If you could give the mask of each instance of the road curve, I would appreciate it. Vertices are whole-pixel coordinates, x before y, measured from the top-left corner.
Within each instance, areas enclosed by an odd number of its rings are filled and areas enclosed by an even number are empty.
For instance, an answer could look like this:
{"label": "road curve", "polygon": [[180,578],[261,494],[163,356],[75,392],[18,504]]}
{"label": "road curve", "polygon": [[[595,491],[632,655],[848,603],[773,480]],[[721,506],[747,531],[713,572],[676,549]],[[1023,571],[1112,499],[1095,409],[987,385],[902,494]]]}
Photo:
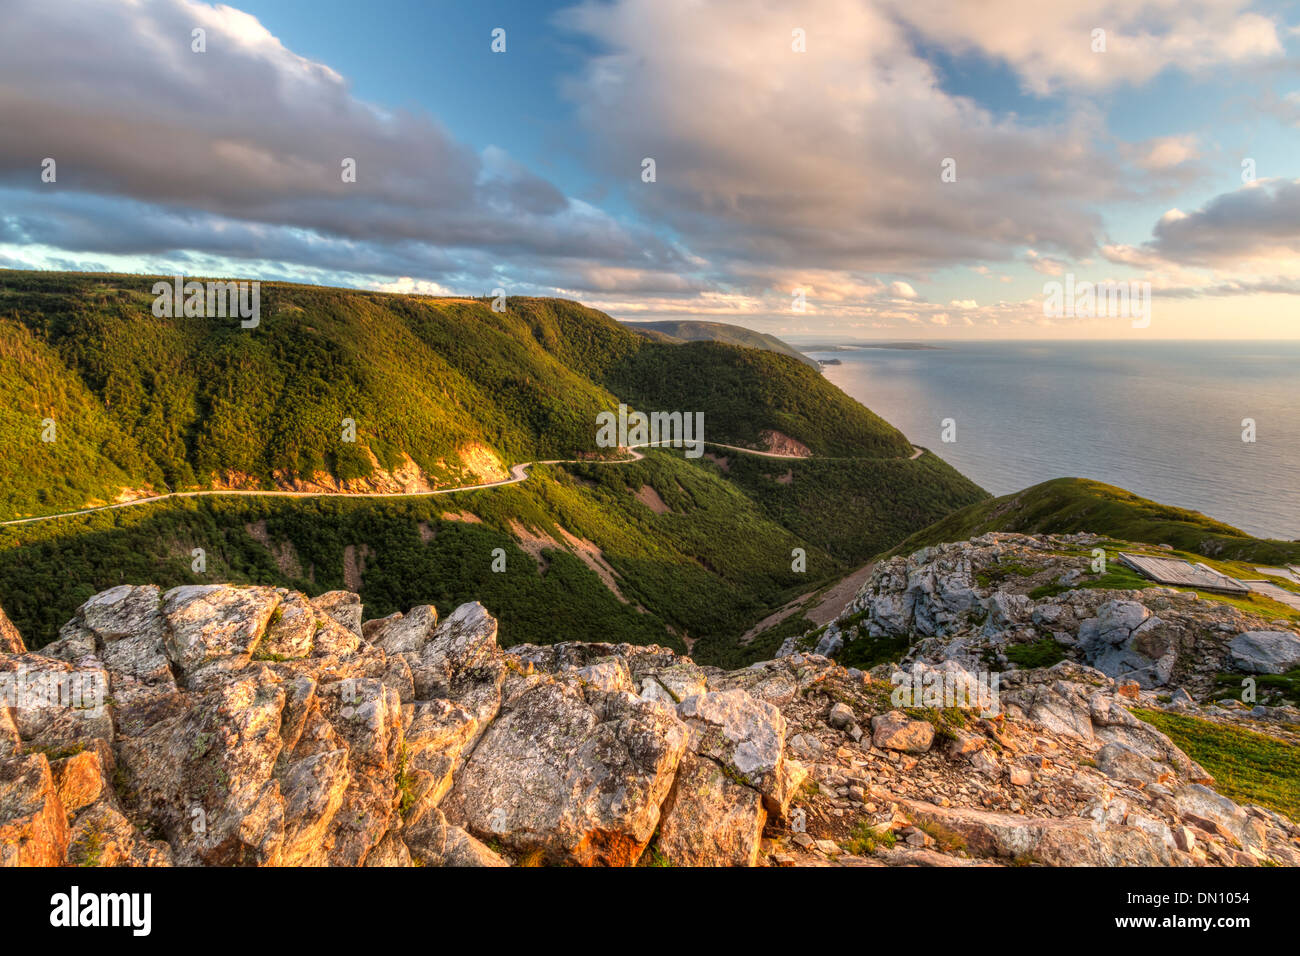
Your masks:
{"label": "road curve", "polygon": [[[645,457],[638,449],[671,443],[671,441],[624,446],[630,457],[619,459],[562,459],[525,462],[510,466],[509,471],[511,477],[497,481],[425,491],[399,492],[354,492],[251,490],[236,489],[228,490],[210,489],[168,493],[71,511],[2,521],[0,527],[14,526],[155,503],[170,499],[215,496],[281,497],[288,498],[388,498],[425,497],[499,487],[519,483],[528,478],[527,469],[534,465],[575,464],[626,464],[641,460]],[[762,457],[796,460],[807,460],[809,456],[785,455],[707,441],[704,444]],[[913,446],[917,450],[907,460],[914,460],[924,453],[925,449]]]}

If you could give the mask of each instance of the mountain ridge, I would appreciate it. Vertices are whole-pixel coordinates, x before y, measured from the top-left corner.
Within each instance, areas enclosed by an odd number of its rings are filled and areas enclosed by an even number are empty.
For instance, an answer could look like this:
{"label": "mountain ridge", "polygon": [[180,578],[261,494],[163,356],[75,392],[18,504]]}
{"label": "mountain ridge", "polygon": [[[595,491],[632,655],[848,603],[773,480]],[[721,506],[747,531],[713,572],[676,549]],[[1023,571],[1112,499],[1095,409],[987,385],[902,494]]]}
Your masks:
{"label": "mountain ridge", "polygon": [[[656,344],[577,302],[510,298],[503,315],[477,299],[442,299],[265,283],[260,324],[154,317],[148,308],[151,277],[0,272],[0,334],[23,348],[0,349],[0,373],[14,382],[13,401],[0,410],[0,435],[15,452],[0,463],[0,502],[14,515],[76,510],[90,499],[109,504],[126,486],[138,496],[171,489],[301,490],[414,491],[416,496],[287,498],[223,495],[175,499],[0,528],[0,592],[13,619],[39,647],[88,596],[120,583],[200,584],[214,579],[289,587],[313,594],[350,586],[376,615],[433,602],[445,614],[466,600],[481,599],[509,628],[540,642],[615,634],[622,640],[694,649],[705,660],[740,663],[774,651],[782,632],[740,649],[734,639],[791,599],[849,573],[877,552],[985,493],[933,454],[916,458],[905,437],[807,367],[785,356],[716,343]],[[529,481],[476,491],[450,491],[448,486],[502,480],[511,463],[618,453],[593,446],[597,414],[624,402],[640,408],[705,412],[705,440],[762,450],[775,444],[806,449],[807,457],[765,457],[711,444],[697,461],[653,450],[641,461],[612,468],[596,462],[533,466]],[[488,450],[494,474],[462,477],[458,452],[474,442]],[[347,413],[357,420],[357,444],[341,444],[335,422]],[[213,462],[241,473],[244,481],[199,481]],[[51,416],[59,426],[56,443],[39,442],[41,420]]]}
{"label": "mountain ridge", "polygon": [[[503,313],[478,300],[446,299],[269,283],[261,287],[262,316],[256,329],[241,329],[236,321],[152,316],[148,290],[154,277],[0,271],[0,372],[16,387],[0,416],[0,435],[15,452],[0,469],[0,501],[15,517],[164,489],[283,486],[297,480],[355,482],[402,473],[434,488],[502,469],[506,463],[596,454],[594,417],[624,401],[649,410],[705,411],[710,439],[761,448],[765,431],[779,431],[819,453],[887,457],[912,453],[906,438],[810,370],[784,357],[716,344],[675,348],[648,341],[597,311],[563,300],[510,298]],[[43,442],[45,422],[54,424],[57,440]],[[356,440],[342,436],[351,421]]]}
{"label": "mountain ridge", "polygon": [[774,335],[726,323],[696,320],[624,321],[620,324],[634,331],[664,336],[663,340],[677,343],[691,341],[711,341],[767,350],[791,356],[820,371],[820,363],[805,354],[800,350]]}

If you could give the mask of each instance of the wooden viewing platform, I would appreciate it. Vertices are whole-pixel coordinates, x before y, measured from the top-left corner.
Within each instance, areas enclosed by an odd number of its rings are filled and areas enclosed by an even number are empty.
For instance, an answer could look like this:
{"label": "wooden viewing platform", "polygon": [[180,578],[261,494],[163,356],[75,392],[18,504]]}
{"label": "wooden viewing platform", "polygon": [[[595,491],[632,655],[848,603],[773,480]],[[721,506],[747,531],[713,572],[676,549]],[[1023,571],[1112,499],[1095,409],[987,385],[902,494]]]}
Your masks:
{"label": "wooden viewing platform", "polygon": [[1252,580],[1246,582],[1253,591],[1296,610],[1300,610],[1300,594],[1287,590],[1267,581],[1258,581]]}
{"label": "wooden viewing platform", "polygon": [[1247,594],[1251,591],[1248,586],[1203,564],[1196,564],[1180,559],[1120,552],[1118,556],[1122,563],[1146,577],[1160,584],[1187,587],[1232,594]]}
{"label": "wooden viewing platform", "polygon": [[1289,565],[1285,567],[1256,566],[1255,570],[1262,574],[1281,578],[1300,585],[1300,566],[1293,565]]}

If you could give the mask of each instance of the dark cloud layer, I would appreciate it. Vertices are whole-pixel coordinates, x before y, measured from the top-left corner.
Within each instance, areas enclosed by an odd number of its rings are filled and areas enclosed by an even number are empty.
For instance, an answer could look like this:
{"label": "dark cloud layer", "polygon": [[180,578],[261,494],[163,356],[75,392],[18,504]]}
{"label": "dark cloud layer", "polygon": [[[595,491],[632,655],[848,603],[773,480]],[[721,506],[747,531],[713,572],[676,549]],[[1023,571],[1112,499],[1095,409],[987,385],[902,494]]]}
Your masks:
{"label": "dark cloud layer", "polygon": [[1300,180],[1266,180],[1217,196],[1191,214],[1169,213],[1157,223],[1149,248],[1167,260],[1182,264],[1207,266],[1264,259],[1292,259],[1300,254]]}
{"label": "dark cloud layer", "polygon": [[[559,189],[494,149],[473,152],[428,116],[385,112],[355,98],[337,73],[285,50],[255,19],[238,11],[179,0],[143,0],[135,5],[86,0],[75,15],[45,0],[9,0],[0,32],[0,110],[6,133],[0,140],[0,184],[30,192],[31,201],[10,205],[5,231],[63,247],[122,253],[197,249],[247,258],[276,257],[362,269],[368,256],[388,275],[419,268],[424,275],[449,267],[438,250],[478,250],[503,259],[536,255],[673,268],[679,259],[675,250],[648,231],[629,229],[592,207],[570,201]],[[40,183],[41,162],[48,156],[57,162],[57,183]],[[207,52],[191,51],[191,30],[205,28]],[[356,182],[343,182],[343,160],[356,163]]]}

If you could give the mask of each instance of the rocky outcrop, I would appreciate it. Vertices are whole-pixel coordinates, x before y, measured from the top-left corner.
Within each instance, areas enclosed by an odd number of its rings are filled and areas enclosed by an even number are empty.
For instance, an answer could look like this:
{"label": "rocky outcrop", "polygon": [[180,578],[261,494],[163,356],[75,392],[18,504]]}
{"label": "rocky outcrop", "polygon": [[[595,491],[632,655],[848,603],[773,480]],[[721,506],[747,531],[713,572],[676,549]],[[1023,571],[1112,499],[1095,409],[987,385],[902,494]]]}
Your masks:
{"label": "rocky outcrop", "polygon": [[[357,595],[336,591],[313,598],[283,589],[227,586],[123,587],[94,595],[38,653],[11,639],[0,657],[0,860],[11,865],[505,866],[510,865],[899,865],[1300,863],[1300,828],[1271,811],[1239,805],[1210,789],[1210,776],[1163,735],[1128,712],[1121,685],[1097,669],[1069,662],[1007,675],[1000,711],[897,705],[885,680],[813,655],[795,654],[732,672],[703,666],[663,648],[605,644],[499,645],[496,620],[473,602],[441,618],[430,605],[364,623]],[[951,660],[933,673],[961,671]]]}
{"label": "rocky outcrop", "polygon": [[25,653],[25,646],[17,629],[8,618],[4,611],[0,607],[0,653],[17,654]]}
{"label": "rocky outcrop", "polygon": [[9,863],[233,865],[502,865],[512,862],[632,865],[653,851],[677,864],[754,864],[766,821],[783,819],[803,774],[796,760],[786,758],[785,723],[777,706],[724,683],[712,688],[702,668],[657,647],[581,645],[498,647],[496,621],[478,604],[466,604],[441,620],[431,605],[364,624],[357,596],[337,591],[312,599],[280,588],[215,586],[121,587],[95,595],[40,653],[27,653],[15,636],[0,656],[0,827]]}
{"label": "rocky outcrop", "polygon": [[1300,636],[1290,631],[1262,630],[1244,632],[1230,642],[1229,649],[1233,665],[1247,673],[1270,674],[1281,674],[1300,665]]}
{"label": "rocky outcrop", "polygon": [[1093,568],[1094,548],[1106,542],[1092,535],[1035,536],[992,533],[964,542],[937,545],[881,562],[837,620],[818,632],[785,641],[781,655],[800,650],[835,656],[857,640],[900,639],[910,644],[904,659],[937,663],[949,659],[971,669],[1010,669],[1026,646],[1052,649],[1055,653],[1146,689],[1183,687],[1199,698],[1212,693],[1219,673],[1276,674],[1300,666],[1300,637],[1291,621],[1269,621],[1198,593],[1157,586],[1117,589]]}

